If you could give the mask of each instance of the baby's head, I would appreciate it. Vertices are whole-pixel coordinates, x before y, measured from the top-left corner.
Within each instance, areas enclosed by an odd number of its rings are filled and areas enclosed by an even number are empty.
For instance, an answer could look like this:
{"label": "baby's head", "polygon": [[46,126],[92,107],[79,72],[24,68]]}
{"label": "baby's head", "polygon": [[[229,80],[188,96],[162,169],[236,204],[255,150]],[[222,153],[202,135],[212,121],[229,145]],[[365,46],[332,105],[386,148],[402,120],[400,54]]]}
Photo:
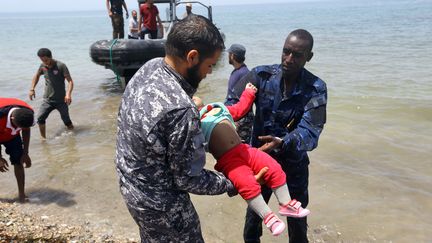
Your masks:
{"label": "baby's head", "polygon": [[199,111],[204,105],[204,104],[201,98],[197,96],[193,96],[192,99],[197,107]]}

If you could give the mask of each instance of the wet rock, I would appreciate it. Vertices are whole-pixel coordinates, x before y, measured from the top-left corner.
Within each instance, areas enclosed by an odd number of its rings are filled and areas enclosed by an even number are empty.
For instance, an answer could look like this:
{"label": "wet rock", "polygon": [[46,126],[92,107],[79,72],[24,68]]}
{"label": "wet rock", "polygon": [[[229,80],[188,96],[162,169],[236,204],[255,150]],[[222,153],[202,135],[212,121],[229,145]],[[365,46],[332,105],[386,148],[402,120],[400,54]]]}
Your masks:
{"label": "wet rock", "polygon": [[98,242],[110,242],[114,243],[119,242],[138,242],[138,240],[129,238],[122,236],[116,236],[112,234],[112,229],[103,229],[100,225],[96,226],[93,225],[88,221],[83,224],[85,226],[77,225],[65,224],[66,220],[52,216],[49,217],[45,215],[37,215],[37,206],[31,210],[35,212],[26,213],[22,212],[22,209],[19,204],[6,203],[0,202],[0,242],[21,242],[25,243],[30,242],[42,242],[55,243],[62,242],[83,242],[87,243]]}

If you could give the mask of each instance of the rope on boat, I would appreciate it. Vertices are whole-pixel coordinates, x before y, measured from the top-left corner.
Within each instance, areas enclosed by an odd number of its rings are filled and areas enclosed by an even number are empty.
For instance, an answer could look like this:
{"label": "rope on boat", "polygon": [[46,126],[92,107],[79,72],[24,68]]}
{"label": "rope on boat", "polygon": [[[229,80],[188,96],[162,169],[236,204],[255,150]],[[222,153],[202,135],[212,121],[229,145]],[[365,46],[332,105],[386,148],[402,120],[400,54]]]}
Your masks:
{"label": "rope on boat", "polygon": [[119,76],[116,68],[113,62],[113,58],[112,51],[113,46],[117,43],[118,39],[114,39],[110,46],[109,52],[110,56],[110,64],[112,68],[113,71],[116,75],[117,82],[120,82],[120,76]]}

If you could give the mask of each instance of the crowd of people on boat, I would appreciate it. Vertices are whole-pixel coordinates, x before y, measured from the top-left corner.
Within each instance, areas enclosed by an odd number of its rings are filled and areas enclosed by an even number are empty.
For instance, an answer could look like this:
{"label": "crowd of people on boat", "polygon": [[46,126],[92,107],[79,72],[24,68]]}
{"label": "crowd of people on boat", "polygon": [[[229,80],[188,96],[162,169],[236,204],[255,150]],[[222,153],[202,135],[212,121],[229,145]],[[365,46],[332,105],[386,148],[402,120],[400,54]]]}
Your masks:
{"label": "crowd of people on boat", "polygon": [[[131,11],[132,18],[128,21],[128,39],[145,39],[147,33],[150,39],[154,39],[163,38],[164,32],[164,27],[161,19],[159,15],[159,11],[153,0],[146,0],[145,3],[139,4],[139,13],[135,10]],[[108,14],[111,19],[113,30],[113,39],[124,39],[124,30],[123,7],[126,14],[126,18],[130,18],[129,17],[126,1],[122,0],[106,0],[106,5]],[[182,19],[192,14],[192,3],[186,3],[185,12],[182,17]]]}
{"label": "crowd of people on boat", "polygon": [[[262,234],[262,222],[275,237],[285,232],[285,224],[267,205],[271,195],[275,195],[279,204],[279,215],[287,217],[289,242],[308,242],[307,233],[309,160],[307,152],[316,148],[326,120],[327,91],[325,82],[303,67],[313,58],[313,36],[304,29],[294,30],[287,35],[281,54],[281,63],[257,66],[250,70],[246,65],[246,48],[240,44],[233,44],[227,49],[228,61],[234,68],[229,78],[226,98],[224,102],[204,104],[203,97],[194,96],[201,82],[212,70],[225,48],[224,41],[217,27],[208,19],[199,15],[192,15],[175,23],[168,35],[165,47],[165,56],[153,59],[144,64],[128,83],[121,100],[117,121],[116,166],[121,192],[130,213],[138,225],[142,242],[204,242],[198,215],[188,194],[215,195],[226,193],[231,197],[240,194],[248,204],[243,234],[245,242],[259,242]],[[0,98],[0,144],[5,147],[15,171],[20,202],[27,201],[24,186],[24,167],[31,167],[29,152],[30,128],[37,122],[42,139],[46,139],[45,122],[52,110],[58,110],[67,129],[74,129],[68,109],[72,101],[73,80],[65,64],[53,58],[50,49],[42,48],[36,53],[42,62],[33,78],[29,93],[29,100],[36,98],[35,88],[42,74],[45,79],[45,92],[36,117],[33,108],[24,101],[12,98]],[[124,1],[107,0],[107,6],[118,39],[122,33],[114,24],[122,21],[113,16],[121,14],[121,6],[128,10]],[[204,168],[206,151],[211,153],[216,159],[215,171]],[[2,155],[0,145],[0,172],[6,172],[10,166]],[[154,0],[148,0],[141,11],[153,11],[147,7]]]}

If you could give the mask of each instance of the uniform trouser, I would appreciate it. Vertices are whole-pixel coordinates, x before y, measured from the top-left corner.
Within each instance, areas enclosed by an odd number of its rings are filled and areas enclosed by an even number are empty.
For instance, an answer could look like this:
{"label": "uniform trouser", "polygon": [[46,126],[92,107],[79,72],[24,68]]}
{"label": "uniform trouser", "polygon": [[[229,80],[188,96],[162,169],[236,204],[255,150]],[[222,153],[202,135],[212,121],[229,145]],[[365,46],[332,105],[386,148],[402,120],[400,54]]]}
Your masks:
{"label": "uniform trouser", "polygon": [[113,29],[113,39],[123,39],[124,37],[124,20],[122,15],[114,14],[111,16],[111,20]]}
{"label": "uniform trouser", "polygon": [[52,102],[45,100],[44,100],[39,109],[37,121],[37,123],[42,125],[46,123],[46,120],[51,112],[55,109],[59,111],[61,118],[66,126],[70,126],[72,123],[71,118],[70,120],[68,105],[64,102]]}
{"label": "uniform trouser", "polygon": [[140,233],[141,243],[170,243],[185,242],[204,243],[203,239],[198,215],[191,201],[187,199],[184,204],[175,206],[170,208],[166,211],[163,211],[142,207],[138,210],[127,204],[130,213],[138,225]]}
{"label": "uniform trouser", "polygon": [[[301,202],[303,208],[306,208],[308,201],[308,166],[305,162],[304,164],[281,165],[287,176],[287,183],[290,193],[291,198],[295,199]],[[248,208],[247,210],[243,235],[245,243],[259,243],[262,235],[262,220],[252,209]],[[299,243],[308,242],[307,235],[307,217],[303,218],[287,218],[289,239],[289,243]],[[262,194],[266,202],[268,202],[271,196],[272,192],[270,188],[263,186],[262,189]]]}

